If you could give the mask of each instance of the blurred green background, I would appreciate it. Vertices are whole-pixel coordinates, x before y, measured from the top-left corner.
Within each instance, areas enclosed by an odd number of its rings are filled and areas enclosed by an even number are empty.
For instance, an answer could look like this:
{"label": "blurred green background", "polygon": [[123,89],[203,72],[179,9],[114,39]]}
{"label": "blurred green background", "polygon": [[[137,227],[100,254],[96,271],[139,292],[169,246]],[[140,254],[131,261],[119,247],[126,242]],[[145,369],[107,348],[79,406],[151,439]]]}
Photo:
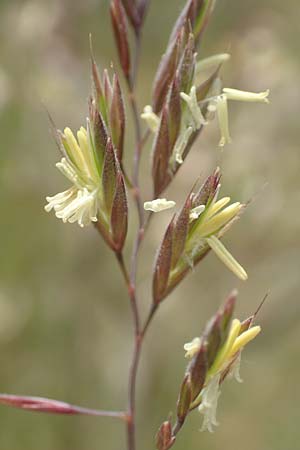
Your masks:
{"label": "blurred green background", "polygon": [[[236,200],[255,198],[241,220],[226,237],[225,242],[249,273],[249,282],[239,282],[211,253],[164,303],[147,337],[139,375],[138,394],[138,429],[139,449],[154,449],[153,437],[159,425],[175,407],[178,389],[185,367],[182,345],[201,332],[203,325],[234,286],[239,289],[238,317],[243,318],[252,313],[268,289],[272,292],[257,321],[263,326],[263,334],[245,351],[242,369],[243,385],[228,382],[224,385],[218,411],[220,426],[213,435],[199,432],[202,417],[195,411],[177,440],[176,449],[291,450],[298,448],[300,437],[299,345],[300,333],[299,272],[300,185],[299,180],[300,51],[299,28],[300,4],[298,0],[219,0],[199,53],[200,58],[230,49],[232,59],[223,72],[225,86],[256,91],[271,88],[270,106],[238,103],[230,104],[230,121],[233,143],[221,153],[217,145],[219,133],[215,122],[206,128],[166,196],[180,203],[198,176],[205,177],[217,163],[224,171],[222,192]],[[45,196],[67,188],[67,183],[54,167],[59,155],[50,133],[45,104],[60,128],[68,125],[76,129],[85,122],[90,85],[88,33],[92,33],[97,61],[102,68],[116,59],[108,11],[108,0],[27,0],[0,0],[0,198],[1,202],[0,319],[0,392],[41,395],[92,407],[122,409],[126,401],[127,375],[132,347],[131,317],[125,289],[113,257],[92,227],[84,230],[75,225],[65,225],[43,209]],[[60,417],[36,414],[0,407],[0,450],[88,450],[125,448],[123,424],[108,419]],[[174,21],[184,0],[152,0],[144,31],[143,52],[138,84],[140,108],[150,102],[151,82]],[[142,310],[145,314],[150,301],[151,271],[155,252],[172,212],[166,212],[154,218],[140,258],[139,291]],[[149,164],[150,145],[143,157],[144,195],[150,196]],[[127,247],[132,243],[137,216],[132,212]],[[126,164],[130,164],[132,153],[132,133],[128,130]],[[129,113],[128,128],[132,128]]]}

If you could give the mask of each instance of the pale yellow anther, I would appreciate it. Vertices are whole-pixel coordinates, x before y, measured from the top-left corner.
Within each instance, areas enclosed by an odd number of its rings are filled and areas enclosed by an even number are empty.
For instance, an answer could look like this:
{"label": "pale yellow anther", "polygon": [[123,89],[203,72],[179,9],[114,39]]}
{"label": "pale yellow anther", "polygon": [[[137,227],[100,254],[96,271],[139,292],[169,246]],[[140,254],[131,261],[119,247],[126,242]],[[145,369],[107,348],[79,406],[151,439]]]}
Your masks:
{"label": "pale yellow anther", "polygon": [[228,356],[229,358],[233,357],[236,353],[244,347],[259,334],[261,330],[261,326],[255,326],[245,331],[242,334],[237,337],[232,347]]}
{"label": "pale yellow anther", "polygon": [[85,128],[81,127],[79,131],[77,133],[77,137],[81,151],[82,151],[83,157],[85,161],[85,168],[87,172],[87,176],[91,178],[93,181],[97,183],[99,179],[99,177],[95,163],[93,152],[90,144],[88,139],[87,132]]}
{"label": "pale yellow anther", "polygon": [[81,131],[87,138],[87,130],[82,126],[81,126],[79,131]]}
{"label": "pale yellow anther", "polygon": [[229,270],[231,270],[240,280],[245,281],[249,278],[245,270],[237,261],[233,256],[216,236],[212,236],[206,239],[208,244],[214,252]]}
{"label": "pale yellow anther", "polygon": [[217,214],[210,216],[208,220],[201,224],[198,231],[203,236],[208,236],[215,233],[239,213],[244,206],[237,202],[232,204]]}
{"label": "pale yellow anther", "polygon": [[235,89],[229,88],[223,88],[223,92],[226,96],[227,100],[243,101],[250,102],[256,102],[269,103],[269,99],[268,98],[270,91],[268,90],[258,93],[243,91]]}
{"label": "pale yellow anther", "polygon": [[231,200],[230,197],[223,197],[223,198],[214,203],[209,209],[206,214],[206,220],[210,218],[218,212],[227,205],[230,201]]}
{"label": "pale yellow anther", "polygon": [[87,168],[85,160],[82,152],[70,128],[68,128],[68,127],[64,129],[64,134],[71,153],[72,158],[74,161],[78,169],[87,172]]}
{"label": "pale yellow anther", "polygon": [[70,165],[66,158],[62,158],[61,161],[57,162],[56,165],[57,169],[70,181],[77,186],[79,178],[77,173],[75,169],[74,169],[72,165]]}
{"label": "pale yellow anther", "polygon": [[175,159],[175,160],[178,164],[182,164],[183,162],[183,155],[186,147],[192,134],[193,134],[194,130],[192,126],[190,126],[180,133],[175,144],[174,151],[173,151]]}
{"label": "pale yellow anther", "polygon": [[217,99],[216,103],[218,120],[221,134],[221,138],[219,142],[219,146],[223,147],[225,145],[231,143],[232,139],[231,139],[229,130],[228,113],[227,99],[226,95],[220,95]]}
{"label": "pale yellow anther", "polygon": [[221,369],[224,364],[227,360],[230,353],[233,345],[235,341],[239,334],[241,326],[241,322],[237,319],[233,319],[230,330],[227,338],[226,341],[221,349],[218,354],[210,370],[210,375],[212,376],[216,373],[217,373],[219,369]]}

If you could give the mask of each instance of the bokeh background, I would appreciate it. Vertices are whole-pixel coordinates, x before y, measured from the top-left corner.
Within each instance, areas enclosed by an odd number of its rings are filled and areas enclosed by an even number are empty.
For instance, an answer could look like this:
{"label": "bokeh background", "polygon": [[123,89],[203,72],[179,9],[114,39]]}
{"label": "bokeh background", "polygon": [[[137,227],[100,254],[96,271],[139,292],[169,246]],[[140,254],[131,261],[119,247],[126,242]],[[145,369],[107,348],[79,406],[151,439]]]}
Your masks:
{"label": "bokeh background", "polygon": [[[200,57],[230,49],[232,59],[223,72],[224,85],[252,91],[271,89],[271,105],[230,104],[230,121],[233,143],[221,153],[217,145],[219,137],[216,122],[206,128],[167,195],[180,204],[197,176],[206,176],[217,163],[223,170],[223,192],[236,200],[255,198],[242,219],[224,240],[249,273],[249,282],[241,283],[211,254],[201,264],[164,303],[147,337],[138,383],[138,439],[142,450],[154,449],[153,437],[159,425],[175,407],[178,389],[185,365],[182,345],[201,332],[203,325],[233,287],[239,288],[238,316],[242,318],[252,313],[269,288],[271,296],[258,317],[264,331],[245,353],[242,369],[243,385],[229,382],[224,385],[218,411],[220,426],[213,435],[199,432],[201,417],[195,411],[177,440],[177,449],[290,450],[298,449],[300,438],[299,344],[300,340],[299,272],[300,182],[299,136],[300,96],[299,20],[300,6],[299,0],[219,0],[199,53]],[[127,375],[132,347],[131,320],[126,292],[113,257],[93,228],[82,230],[76,225],[65,225],[43,210],[45,196],[66,188],[66,183],[54,166],[59,156],[49,130],[45,106],[49,109],[59,127],[70,126],[76,129],[85,121],[90,86],[88,33],[92,33],[97,61],[102,68],[116,59],[108,11],[108,0],[5,0],[0,0],[0,243],[0,392],[42,395],[92,407],[121,409],[126,403]],[[108,419],[59,417],[41,415],[0,407],[0,450],[88,450],[125,448],[123,424]],[[150,100],[151,82],[174,21],[184,0],[152,0],[144,32],[143,51],[138,85],[140,108]],[[167,211],[154,219],[140,257],[139,290],[141,307],[145,314],[149,304],[152,263],[155,252],[171,214]],[[145,199],[150,195],[149,162],[150,149],[148,145],[142,163]],[[129,114],[126,159],[129,166],[132,153],[131,119]],[[136,218],[132,211],[127,247],[132,243]]]}

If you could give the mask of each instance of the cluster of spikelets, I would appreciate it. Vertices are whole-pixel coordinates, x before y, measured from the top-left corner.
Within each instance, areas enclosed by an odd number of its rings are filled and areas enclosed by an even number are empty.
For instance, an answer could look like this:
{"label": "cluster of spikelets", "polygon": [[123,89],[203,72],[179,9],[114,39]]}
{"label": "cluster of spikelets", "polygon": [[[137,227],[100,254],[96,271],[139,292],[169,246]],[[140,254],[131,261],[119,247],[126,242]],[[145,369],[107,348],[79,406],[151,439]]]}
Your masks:
{"label": "cluster of spikelets", "polygon": [[[229,131],[227,104],[229,100],[268,102],[269,90],[258,94],[222,87],[220,72],[222,64],[230,58],[230,54],[221,54],[197,61],[197,47],[213,7],[213,1],[190,0],[175,24],[165,53],[158,68],[153,87],[152,106],[147,105],[141,115],[154,134],[152,156],[153,195],[155,199],[165,190],[186,158],[192,145],[203,128],[217,115],[221,132],[220,146],[232,141]],[[124,200],[126,196],[121,170],[125,127],[125,114],[121,89],[115,73],[112,84],[105,70],[102,83],[92,57],[92,69],[94,84],[94,94],[90,101],[90,114],[86,128],[81,127],[76,139],[69,128],[57,134],[63,157],[56,167],[73,183],[71,188],[52,197],[47,197],[46,211],[54,210],[57,217],[66,222],[77,222],[81,227],[97,221],[106,239],[113,248],[115,240],[112,236],[115,224],[111,217],[113,201],[112,197],[123,198],[123,211],[127,208]],[[135,11],[129,2],[114,0],[111,4],[111,15],[122,68],[129,85],[132,81],[130,54],[126,28],[125,11],[136,32],[141,25],[146,10]],[[126,227],[123,227],[123,239]],[[119,185],[117,189],[117,177]]]}
{"label": "cluster of spikelets", "polygon": [[174,27],[165,53],[158,69],[154,84],[152,104],[145,107],[142,117],[154,134],[153,149],[152,172],[154,184],[154,193],[156,197],[168,186],[187,156],[193,143],[203,128],[217,115],[221,134],[219,145],[222,147],[231,142],[228,121],[228,100],[268,103],[269,91],[254,93],[223,87],[220,75],[221,65],[230,58],[230,54],[220,54],[198,61],[196,49],[212,6],[212,2],[208,0],[207,2],[189,1]]}
{"label": "cluster of spikelets", "polygon": [[[200,60],[197,56],[197,48],[215,3],[213,0],[188,0],[173,29],[165,53],[162,58],[155,77],[151,102],[140,114],[153,138],[151,166],[153,185],[152,200],[144,203],[144,209],[151,213],[173,208],[177,203],[160,197],[173,179],[184,162],[194,142],[204,128],[217,116],[221,137],[218,145],[222,147],[231,142],[228,115],[228,101],[240,101],[268,103],[269,91],[254,93],[223,87],[220,74],[223,63],[229,60],[230,54],[224,53]],[[76,222],[82,227],[94,223],[111,249],[117,253],[121,252],[126,239],[128,208],[122,159],[124,143],[125,123],[125,113],[121,88],[115,73],[111,82],[107,72],[101,78],[92,57],[92,70],[94,90],[89,102],[89,116],[86,127],[81,127],[76,137],[68,127],[63,132],[55,131],[62,158],[56,165],[71,184],[68,190],[47,198],[46,211],[54,210],[56,216],[66,222]],[[221,172],[217,169],[204,182],[200,188],[194,185],[181,209],[173,215],[158,250],[154,266],[152,311],[156,308],[183,279],[190,270],[212,250],[227,267],[241,280],[247,280],[247,273],[226,248],[221,240],[223,236],[240,216],[246,205],[239,202],[232,203],[229,197],[219,197]],[[221,385],[227,377],[234,376],[240,382],[239,366],[242,349],[260,332],[259,326],[253,326],[254,316],[242,322],[236,319],[231,322],[236,294],[232,294],[225,304],[209,322],[202,336],[185,345],[186,355],[190,360],[181,386],[177,407],[177,420],[173,427],[169,419],[163,423],[157,435],[157,450],[167,450],[175,443],[176,436],[190,412],[197,408],[203,416],[202,429],[212,431],[217,424],[216,411]],[[111,17],[118,49],[120,63],[129,88],[133,85],[134,77],[127,26],[128,18],[135,34],[139,35],[148,2],[143,0],[138,4],[125,0],[111,0]]]}
{"label": "cluster of spikelets", "polygon": [[239,217],[245,206],[238,202],[230,204],[230,197],[224,197],[218,200],[218,196],[220,189],[220,173],[218,168],[213,175],[208,177],[202,186],[197,190],[189,194],[181,210],[174,215],[167,229],[158,252],[154,269],[153,288],[153,295],[154,303],[158,303],[163,300],[195,265],[212,249],[225,265],[242,280],[247,280],[247,273],[223,245],[220,239],[223,235]]}
{"label": "cluster of spikelets", "polygon": [[241,383],[240,370],[241,354],[245,346],[259,334],[261,326],[254,326],[255,314],[241,322],[237,318],[231,321],[236,301],[236,292],[233,292],[226,301],[224,306],[217,312],[207,324],[201,337],[196,337],[192,342],[185,344],[186,357],[190,359],[180,390],[177,406],[177,418],[173,428],[170,420],[165,421],[161,426],[157,435],[157,450],[168,450],[174,443],[178,432],[183,425],[190,412],[196,409],[203,415],[203,420],[201,431],[207,430],[211,432],[218,424],[216,414],[221,385],[226,378],[234,378]]}
{"label": "cluster of spikelets", "polygon": [[89,116],[86,127],[81,127],[76,137],[69,128],[65,128],[64,133],[55,130],[56,139],[63,158],[55,165],[69,181],[73,185],[68,190],[46,198],[48,203],[45,207],[46,212],[54,210],[56,216],[66,222],[77,222],[82,228],[94,222],[111,248],[116,251],[120,251],[123,247],[127,232],[127,219],[128,213],[127,196],[122,168],[122,161],[125,125],[125,114],[122,95],[118,79],[114,73],[112,84],[105,70],[102,82],[93,59],[92,60],[92,69],[94,84],[94,92],[89,102]]}
{"label": "cluster of spikelets", "polygon": [[[229,59],[229,54],[221,54],[197,61],[197,46],[213,7],[213,1],[189,0],[177,21],[171,34],[166,51],[158,68],[153,87],[152,106],[147,105],[141,115],[153,133],[152,167],[153,189],[153,200],[144,203],[145,210],[158,212],[175,206],[175,202],[158,197],[167,187],[184,161],[193,143],[203,128],[217,113],[221,134],[220,146],[231,141],[229,132],[227,104],[229,100],[268,102],[268,91],[257,94],[222,87],[220,72],[222,64]],[[125,128],[125,111],[121,89],[116,73],[111,81],[106,70],[101,81],[95,62],[92,56],[93,94],[89,101],[89,116],[86,127],[81,127],[75,137],[68,127],[62,132],[56,131],[57,141],[63,157],[56,165],[71,184],[70,188],[47,199],[46,211],[54,210],[56,216],[66,222],[77,222],[81,227],[94,223],[110,247],[117,253],[122,250],[126,238],[128,209],[122,160]],[[229,197],[218,198],[220,187],[220,173],[218,168],[203,184],[199,189],[193,188],[180,211],[175,214],[169,224],[157,253],[153,277],[153,304],[157,305],[170,293],[192,268],[212,250],[229,269],[240,279],[247,280],[247,273],[226,248],[221,240],[224,234],[240,216],[245,206],[239,202],[231,203]],[[136,21],[136,13],[119,0],[112,0],[111,5],[111,14],[123,72],[130,86],[132,79],[129,43],[127,39],[126,14],[136,32],[141,23]]]}
{"label": "cluster of spikelets", "polygon": [[[116,253],[128,286],[136,321],[136,347],[131,374],[130,403],[134,404],[135,379],[141,343],[154,312],[171,291],[180,283],[188,272],[212,250],[229,269],[241,280],[247,280],[247,273],[220,241],[240,215],[246,206],[239,202],[232,203],[229,197],[219,197],[221,176],[218,168],[206,179],[199,189],[195,183],[181,209],[173,215],[157,252],[153,276],[153,295],[150,313],[142,329],[139,325],[139,312],[134,294],[135,286],[135,261],[145,224],[141,219],[133,261],[133,280],[128,276],[122,253],[127,233],[128,207],[123,166],[123,153],[125,129],[125,111],[121,89],[116,73],[111,80],[106,70],[101,79],[92,55],[93,94],[89,100],[89,114],[85,127],[81,127],[75,136],[69,127],[62,132],[54,128],[54,134],[62,157],[56,166],[71,185],[67,190],[47,198],[46,212],[54,211],[57,219],[84,227],[94,223],[111,249]],[[221,54],[197,61],[197,48],[216,0],[188,0],[175,25],[155,77],[151,105],[147,105],[141,115],[153,137],[152,160],[153,200],[144,203],[144,209],[153,213],[175,207],[175,202],[159,197],[175,176],[203,128],[217,116],[221,135],[220,147],[231,142],[228,119],[228,101],[268,102],[269,91],[254,93],[223,87],[220,76],[221,65],[230,58],[229,54]],[[203,417],[201,430],[212,432],[217,424],[217,407],[223,381],[232,377],[241,382],[239,371],[242,351],[260,332],[260,327],[253,324],[257,313],[243,321],[232,319],[237,293],[233,292],[207,324],[202,335],[183,346],[189,360],[179,391],[174,425],[169,418],[161,424],[156,437],[156,450],[169,450],[173,445],[180,430],[191,412],[197,409]],[[129,88],[132,102],[135,71],[131,56],[127,24],[128,19],[135,35],[139,38],[149,0],[110,0],[110,12],[122,70]],[[129,448],[134,449],[134,409],[132,405],[127,411],[106,411],[89,409],[46,398],[0,394],[0,403],[28,410],[58,414],[118,417],[128,424]],[[139,186],[133,179],[136,198]],[[143,211],[138,201],[139,213]],[[141,142],[137,142],[140,151]]]}

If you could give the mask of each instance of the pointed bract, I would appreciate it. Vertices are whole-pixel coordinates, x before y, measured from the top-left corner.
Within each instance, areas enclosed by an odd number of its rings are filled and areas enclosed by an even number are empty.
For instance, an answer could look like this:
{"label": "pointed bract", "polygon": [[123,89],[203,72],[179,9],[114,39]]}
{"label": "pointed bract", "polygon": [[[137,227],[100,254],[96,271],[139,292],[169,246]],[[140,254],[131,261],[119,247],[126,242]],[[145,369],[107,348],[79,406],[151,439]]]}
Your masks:
{"label": "pointed bract", "polygon": [[91,55],[92,77],[93,81],[94,95],[96,101],[97,107],[105,122],[107,123],[108,118],[107,117],[107,106],[104,92],[100,77],[100,75],[95,61],[93,55]]}
{"label": "pointed bract", "polygon": [[139,30],[141,23],[140,13],[137,5],[135,1],[136,0],[121,0],[125,11],[130,22],[136,33]]}
{"label": "pointed bract", "polygon": [[174,147],[176,140],[180,131],[181,119],[181,108],[180,89],[178,77],[175,78],[170,88],[168,95],[167,107],[168,113],[168,119],[169,141],[170,148]]}
{"label": "pointed bract", "polygon": [[194,74],[195,66],[195,47],[194,38],[193,34],[189,34],[188,40],[186,46],[179,62],[177,70],[177,74],[180,78],[180,83],[179,90],[185,92],[189,92],[192,82]]}
{"label": "pointed bract", "polygon": [[192,389],[190,375],[191,374],[187,373],[182,383],[177,404],[177,415],[178,421],[181,425],[183,423],[189,411],[192,400]]}
{"label": "pointed bract", "polygon": [[100,167],[102,167],[103,163],[104,156],[107,143],[108,137],[107,127],[106,126],[103,118],[100,112],[95,107],[91,101],[90,104],[90,118],[92,127],[93,137],[93,142]]}
{"label": "pointed bract", "polygon": [[174,224],[173,219],[167,229],[155,261],[153,281],[153,298],[154,304],[158,304],[160,302],[164,295],[168,282],[171,265],[172,251],[172,245]]}
{"label": "pointed bract", "polygon": [[113,90],[110,111],[110,126],[113,143],[115,148],[116,148],[119,161],[122,160],[124,140],[125,124],[125,111],[123,99],[121,90],[118,78],[115,73],[113,80]]}
{"label": "pointed bract", "polygon": [[108,105],[110,105],[112,100],[113,90],[113,89],[109,74],[107,69],[104,69],[103,74],[103,80],[104,92],[107,106]]}
{"label": "pointed bract", "polygon": [[191,200],[192,199],[188,198],[179,214],[176,217],[174,223],[173,239],[172,248],[172,257],[171,266],[173,269],[176,265],[184,250],[187,236],[188,232],[189,222],[189,218],[191,206]]}
{"label": "pointed bract", "polygon": [[182,27],[175,40],[171,42],[168,46],[165,54],[163,55],[160,63],[154,80],[153,91],[153,110],[157,113],[161,111],[164,102],[170,85],[176,74],[177,69],[186,45],[188,40],[189,30],[187,23],[182,26]]}
{"label": "pointed bract", "polygon": [[235,308],[237,297],[237,291],[233,290],[229,295],[227,298],[221,311],[221,315],[222,319],[221,320],[222,342],[223,344],[227,337],[229,329],[230,322]]}
{"label": "pointed bract", "polygon": [[176,437],[172,435],[172,426],[170,420],[163,422],[158,431],[156,437],[156,446],[157,450],[167,450],[171,448],[171,447],[175,442]]}
{"label": "pointed bract", "polygon": [[109,139],[107,143],[104,161],[103,167],[102,178],[102,184],[105,203],[107,210],[109,217],[110,215],[114,197],[115,196],[116,186],[117,171],[116,162],[116,157],[115,153],[114,148],[110,139]]}
{"label": "pointed bract", "polygon": [[207,356],[208,370],[214,361],[217,354],[222,344],[221,325],[221,317],[220,313],[217,313],[208,324],[204,332],[205,337],[207,342]]}
{"label": "pointed bract", "polygon": [[170,42],[172,42],[176,37],[180,29],[185,22],[189,22],[193,31],[197,44],[207,24],[208,20],[213,8],[215,0],[188,0],[184,8],[178,18],[175,24],[170,37]]}
{"label": "pointed bract", "polygon": [[159,195],[163,190],[165,186],[168,181],[168,172],[170,152],[169,127],[168,129],[168,113],[167,108],[164,108],[162,114],[159,128],[156,139],[154,143],[153,155],[152,170],[152,174],[154,182],[154,196],[159,198]]}
{"label": "pointed bract", "polygon": [[113,28],[118,51],[120,64],[125,76],[129,81],[130,77],[130,51],[128,39],[128,32],[125,11],[122,4],[120,0],[111,0],[110,9]]}
{"label": "pointed bract", "polygon": [[204,385],[208,368],[207,353],[207,344],[203,342],[199,350],[190,363],[187,369],[187,373],[189,374],[190,378],[190,382],[192,390],[192,400],[196,399]]}
{"label": "pointed bract", "polygon": [[122,250],[126,237],[127,233],[128,221],[128,209],[126,191],[123,176],[120,170],[118,170],[115,194],[112,206],[111,217],[111,225],[113,241],[115,245],[115,249],[118,253]]}
{"label": "pointed bract", "polygon": [[150,0],[139,0],[138,4],[138,8],[140,19],[141,25],[142,25],[145,19],[150,2]]}

